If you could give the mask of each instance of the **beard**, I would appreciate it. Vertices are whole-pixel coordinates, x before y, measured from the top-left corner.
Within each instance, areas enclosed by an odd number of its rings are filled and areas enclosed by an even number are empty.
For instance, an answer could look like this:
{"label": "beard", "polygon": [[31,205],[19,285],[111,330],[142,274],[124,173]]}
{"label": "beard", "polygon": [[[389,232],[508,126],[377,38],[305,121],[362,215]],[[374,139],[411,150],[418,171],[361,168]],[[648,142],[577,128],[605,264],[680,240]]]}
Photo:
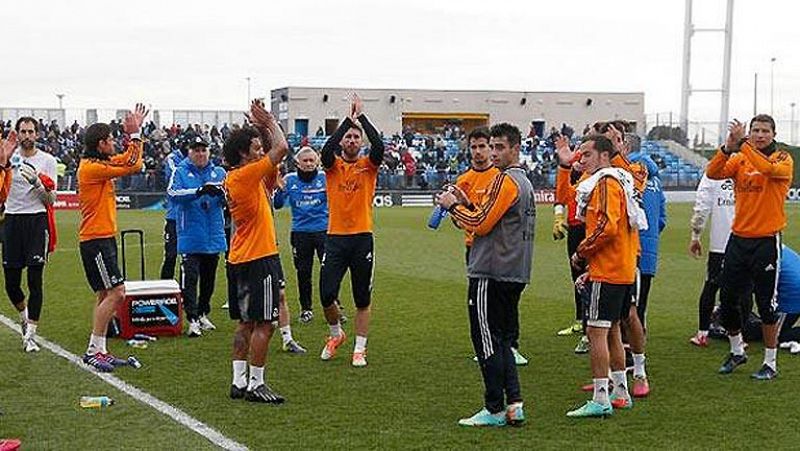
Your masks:
{"label": "beard", "polygon": [[21,141],[20,142],[20,147],[25,150],[30,150],[34,148],[35,143],[33,140],[29,139],[25,139]]}

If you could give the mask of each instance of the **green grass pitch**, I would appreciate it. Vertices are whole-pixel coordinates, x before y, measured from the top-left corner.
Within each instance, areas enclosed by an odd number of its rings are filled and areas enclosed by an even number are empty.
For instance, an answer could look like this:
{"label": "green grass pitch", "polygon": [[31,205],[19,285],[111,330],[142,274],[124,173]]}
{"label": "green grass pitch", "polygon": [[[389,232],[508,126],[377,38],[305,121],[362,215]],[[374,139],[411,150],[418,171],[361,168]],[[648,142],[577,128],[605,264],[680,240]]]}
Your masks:
{"label": "green grass pitch", "polygon": [[[141,370],[118,369],[118,376],[253,449],[418,449],[655,448],[690,449],[759,447],[765,449],[796,447],[800,436],[797,401],[800,378],[800,359],[781,350],[779,357],[780,378],[766,384],[750,380],[749,374],[760,366],[763,346],[754,343],[750,349],[751,362],[725,378],[715,373],[728,348],[716,340],[708,350],[692,348],[687,340],[697,327],[697,298],[703,281],[705,260],[692,260],[687,253],[690,204],[670,204],[668,227],[663,235],[659,271],[652,287],[649,316],[648,371],[653,391],[649,398],[607,420],[569,420],[563,415],[588,397],[577,388],[590,380],[587,357],[573,354],[575,339],[554,336],[572,318],[573,308],[564,241],[554,242],[551,237],[552,215],[550,206],[539,205],[532,282],[524,292],[520,307],[522,352],[530,358],[530,366],[519,369],[528,420],[524,427],[477,431],[457,427],[457,418],[473,414],[482,404],[482,381],[472,357],[465,303],[466,284],[461,234],[447,224],[434,233],[425,227],[429,209],[395,208],[375,210],[376,264],[368,368],[352,369],[349,360],[353,345],[352,322],[345,325],[349,340],[334,360],[322,363],[318,356],[327,332],[314,288],[316,319],[307,326],[295,321],[299,306],[288,244],[289,213],[280,210],[277,222],[295,337],[310,350],[307,356],[293,357],[279,351],[280,337],[273,338],[266,378],[289,401],[278,407],[229,400],[231,336],[234,324],[219,306],[225,301],[224,273],[220,265],[211,318],[219,328],[198,339],[162,339],[145,350],[128,348],[120,339],[109,342],[111,351],[119,355],[136,354],[145,366]],[[210,442],[48,352],[24,355],[17,335],[0,326],[0,437],[21,437],[25,449],[212,449]],[[45,300],[39,333],[76,354],[84,352],[94,298],[85,280],[77,249],[77,213],[59,212],[60,247],[45,271]],[[121,210],[120,228],[144,228],[147,240],[147,274],[156,277],[161,263],[162,213]],[[78,405],[80,395],[115,396],[118,405],[98,410],[81,410]],[[790,223],[783,240],[798,249],[797,206],[789,206]],[[138,276],[137,250],[129,243],[130,275]],[[341,295],[348,314],[354,312],[347,281]],[[0,313],[17,318],[5,295]]]}

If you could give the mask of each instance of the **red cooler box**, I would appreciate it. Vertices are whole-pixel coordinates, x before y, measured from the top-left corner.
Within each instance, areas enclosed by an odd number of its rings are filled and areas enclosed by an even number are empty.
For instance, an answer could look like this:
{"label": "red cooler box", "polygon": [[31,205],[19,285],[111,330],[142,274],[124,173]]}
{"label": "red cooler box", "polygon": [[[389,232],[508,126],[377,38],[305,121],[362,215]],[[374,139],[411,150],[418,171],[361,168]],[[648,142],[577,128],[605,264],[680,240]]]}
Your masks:
{"label": "red cooler box", "polygon": [[130,339],[137,333],[158,336],[176,336],[181,334],[183,313],[182,300],[180,288],[176,280],[164,280],[125,281],[126,296],[124,301],[117,310],[116,315],[119,320],[121,338]]}

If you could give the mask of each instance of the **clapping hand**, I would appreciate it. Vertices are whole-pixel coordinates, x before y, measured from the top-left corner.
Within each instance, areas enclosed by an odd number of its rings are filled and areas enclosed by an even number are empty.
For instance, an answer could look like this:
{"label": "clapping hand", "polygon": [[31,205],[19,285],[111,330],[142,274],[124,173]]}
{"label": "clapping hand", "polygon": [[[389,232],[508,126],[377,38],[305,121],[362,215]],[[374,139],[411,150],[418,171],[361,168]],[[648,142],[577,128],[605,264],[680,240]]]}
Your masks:
{"label": "clapping hand", "polygon": [[729,132],[726,141],[725,149],[725,153],[732,154],[730,153],[738,152],[740,145],[741,140],[745,137],[745,125],[736,119],[730,122],[728,128]]}
{"label": "clapping hand", "polygon": [[149,112],[142,103],[137,103],[133,112],[126,113],[123,124],[123,129],[125,133],[130,134],[139,133],[145,118],[149,113]]}
{"label": "clapping hand", "polygon": [[570,149],[569,143],[569,139],[563,135],[559,135],[555,140],[556,151],[558,155],[559,160],[559,164],[563,166],[570,166],[574,158],[575,152]]}
{"label": "clapping hand", "polygon": [[17,144],[17,134],[15,130],[11,130],[5,140],[0,139],[0,165],[5,166],[13,154],[16,148]]}
{"label": "clapping hand", "polygon": [[351,99],[350,118],[354,123],[360,115],[363,114],[363,103],[359,96],[354,92]]}

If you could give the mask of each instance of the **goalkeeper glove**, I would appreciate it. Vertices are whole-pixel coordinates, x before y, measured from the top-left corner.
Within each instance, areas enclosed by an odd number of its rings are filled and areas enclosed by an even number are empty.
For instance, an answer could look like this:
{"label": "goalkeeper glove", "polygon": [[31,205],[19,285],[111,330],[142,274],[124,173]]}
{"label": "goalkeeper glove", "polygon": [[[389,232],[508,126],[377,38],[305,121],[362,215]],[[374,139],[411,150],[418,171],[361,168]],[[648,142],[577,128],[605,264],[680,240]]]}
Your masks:
{"label": "goalkeeper glove", "polygon": [[565,216],[565,209],[563,205],[555,205],[554,210],[553,240],[562,240],[567,236],[568,232],[568,228]]}

